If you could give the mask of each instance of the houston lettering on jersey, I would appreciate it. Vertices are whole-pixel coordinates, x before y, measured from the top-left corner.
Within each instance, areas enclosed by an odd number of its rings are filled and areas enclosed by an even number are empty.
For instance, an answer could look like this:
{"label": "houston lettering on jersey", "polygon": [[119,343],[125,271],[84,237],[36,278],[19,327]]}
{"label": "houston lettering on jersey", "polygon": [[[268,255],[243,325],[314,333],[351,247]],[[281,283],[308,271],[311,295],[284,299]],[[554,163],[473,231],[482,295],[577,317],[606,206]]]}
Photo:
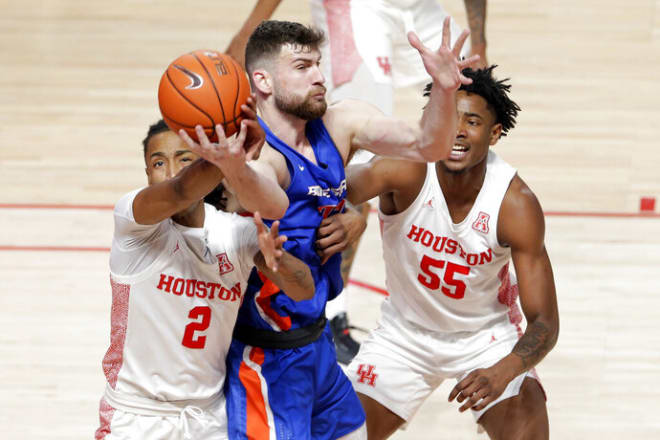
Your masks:
{"label": "houston lettering on jersey", "polygon": [[493,255],[492,249],[489,248],[485,251],[478,253],[467,253],[463,248],[459,242],[448,237],[435,235],[430,231],[413,224],[407,236],[407,238],[426,247],[430,248],[439,253],[456,254],[466,261],[469,266],[482,265],[491,262]]}
{"label": "houston lettering on jersey", "polygon": [[232,288],[228,289],[218,283],[202,281],[194,279],[186,279],[160,273],[160,277],[157,289],[180,296],[183,295],[190,297],[196,296],[200,298],[215,299],[226,301],[232,301],[241,300],[241,288],[240,283],[236,283]]}

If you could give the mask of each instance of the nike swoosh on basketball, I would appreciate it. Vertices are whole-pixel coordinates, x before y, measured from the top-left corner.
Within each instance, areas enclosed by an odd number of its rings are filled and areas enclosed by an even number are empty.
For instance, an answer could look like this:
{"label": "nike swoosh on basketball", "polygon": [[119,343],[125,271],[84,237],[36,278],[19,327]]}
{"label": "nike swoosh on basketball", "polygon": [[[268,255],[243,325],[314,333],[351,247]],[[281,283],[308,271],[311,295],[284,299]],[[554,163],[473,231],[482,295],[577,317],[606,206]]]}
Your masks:
{"label": "nike swoosh on basketball", "polygon": [[192,90],[200,88],[203,84],[203,78],[198,74],[189,70],[184,67],[175,64],[174,67],[182,72],[187,76],[188,76],[191,81],[189,85],[184,88]]}

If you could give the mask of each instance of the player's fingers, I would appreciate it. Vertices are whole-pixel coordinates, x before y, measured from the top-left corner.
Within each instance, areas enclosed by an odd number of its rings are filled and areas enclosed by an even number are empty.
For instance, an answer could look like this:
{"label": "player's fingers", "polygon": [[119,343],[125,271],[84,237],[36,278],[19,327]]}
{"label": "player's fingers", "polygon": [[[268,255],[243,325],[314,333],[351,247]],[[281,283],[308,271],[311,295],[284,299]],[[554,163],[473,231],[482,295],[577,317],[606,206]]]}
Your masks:
{"label": "player's fingers", "polygon": [[192,139],[184,129],[180,129],[178,132],[179,137],[194,151],[197,151],[199,148],[198,144]]}
{"label": "player's fingers", "polygon": [[462,70],[467,67],[470,67],[478,65],[481,58],[480,55],[476,54],[464,59],[459,61],[458,64],[459,69]]}
{"label": "player's fingers", "polygon": [[459,408],[459,411],[462,412],[473,407],[487,394],[487,390],[481,389],[471,393],[469,397],[465,403]]}
{"label": "player's fingers", "polygon": [[218,139],[218,143],[221,144],[226,145],[226,140],[227,138],[223,127],[222,124],[216,124],[215,129]]}
{"label": "player's fingers", "polygon": [[442,40],[442,47],[448,48],[450,47],[451,33],[451,27],[450,22],[451,24],[450,16],[446,16],[444,20],[443,19]]}
{"label": "player's fingers", "polygon": [[455,398],[468,386],[472,383],[474,375],[474,371],[467,375],[467,376],[457,383],[451,391],[449,395],[449,401],[451,401]]}
{"label": "player's fingers", "polygon": [[256,211],[253,216],[253,221],[257,228],[257,233],[259,234],[266,233],[267,231],[266,227],[259,212],[257,211]]}
{"label": "player's fingers", "polygon": [[425,53],[428,50],[423,44],[415,32],[411,31],[407,33],[408,40],[410,45],[414,48],[421,54]]}
{"label": "player's fingers", "polygon": [[317,237],[320,238],[324,238],[330,236],[336,229],[335,225],[333,224],[328,224],[330,225],[320,226],[317,230]]}
{"label": "player's fingers", "polygon": [[464,44],[466,40],[470,33],[467,29],[462,31],[462,32],[457,39],[452,49],[452,53],[458,58],[459,57]]}
{"label": "player's fingers", "polygon": [[238,151],[238,149],[242,149],[245,143],[245,142],[247,135],[248,129],[246,120],[241,121],[241,122],[239,131],[235,141],[235,146],[237,147],[234,152]]}
{"label": "player's fingers", "polygon": [[274,222],[273,223],[271,226],[271,234],[273,237],[277,237],[279,235],[279,231],[280,221],[278,220]]}
{"label": "player's fingers", "polygon": [[208,149],[210,146],[210,142],[202,126],[200,125],[196,125],[195,128],[195,132],[197,136],[199,143],[203,148]]}
{"label": "player's fingers", "polygon": [[316,245],[318,249],[324,250],[329,247],[336,244],[339,244],[340,242],[336,235],[329,235],[329,236],[321,238],[316,241]]}
{"label": "player's fingers", "polygon": [[322,253],[324,261],[326,261],[332,256],[337,253],[341,252],[343,250],[343,246],[339,245],[340,244],[336,244],[324,249],[323,249]]}
{"label": "player's fingers", "polygon": [[461,84],[466,85],[472,84],[472,79],[463,75],[464,74],[459,74],[459,82],[460,80]]}
{"label": "player's fingers", "polygon": [[255,120],[257,116],[256,109],[253,108],[246,104],[242,104],[244,105],[241,105],[241,111],[245,117],[250,119]]}
{"label": "player's fingers", "polygon": [[489,394],[484,397],[483,395],[482,398],[476,405],[472,407],[473,410],[478,411],[482,410],[494,400],[495,400],[495,396],[491,394]]}

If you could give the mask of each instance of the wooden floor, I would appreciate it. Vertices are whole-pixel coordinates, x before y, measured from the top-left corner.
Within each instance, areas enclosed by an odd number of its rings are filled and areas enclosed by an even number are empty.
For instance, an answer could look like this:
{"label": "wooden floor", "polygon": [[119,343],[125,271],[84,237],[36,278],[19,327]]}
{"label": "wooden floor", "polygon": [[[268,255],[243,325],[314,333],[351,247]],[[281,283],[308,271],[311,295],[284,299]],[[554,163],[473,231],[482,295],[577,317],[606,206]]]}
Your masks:
{"label": "wooden floor", "polygon": [[[105,384],[100,363],[109,342],[110,290],[108,280],[108,252],[112,230],[110,206],[124,193],[146,183],[140,143],[148,125],[159,117],[156,99],[157,83],[166,65],[179,54],[203,47],[223,49],[254,3],[228,1],[122,0],[111,2],[72,0],[35,0],[31,2],[0,1],[0,189],[0,439],[90,439],[97,425],[97,404]],[[636,217],[641,197],[660,197],[660,0],[596,0],[540,2],[500,0],[489,3],[488,30],[489,60],[500,65],[498,75],[512,77],[512,96],[523,108],[516,129],[497,146],[497,152],[518,168],[547,211],[547,245],[556,276],[562,326],[558,344],[538,369],[547,391],[552,439],[660,439],[660,419],[655,408],[660,391],[660,216]],[[456,405],[445,402],[451,385],[443,383],[406,430],[395,434],[395,439],[484,439],[468,414],[459,414]],[[351,278],[378,287],[385,286],[377,222],[373,215]],[[376,321],[382,296],[373,290],[350,285],[349,312],[354,323],[371,329]],[[276,17],[309,22],[308,2],[285,0]],[[413,121],[420,101],[414,90],[404,90],[398,98],[400,116]],[[465,24],[460,0],[444,0],[443,4]]]}

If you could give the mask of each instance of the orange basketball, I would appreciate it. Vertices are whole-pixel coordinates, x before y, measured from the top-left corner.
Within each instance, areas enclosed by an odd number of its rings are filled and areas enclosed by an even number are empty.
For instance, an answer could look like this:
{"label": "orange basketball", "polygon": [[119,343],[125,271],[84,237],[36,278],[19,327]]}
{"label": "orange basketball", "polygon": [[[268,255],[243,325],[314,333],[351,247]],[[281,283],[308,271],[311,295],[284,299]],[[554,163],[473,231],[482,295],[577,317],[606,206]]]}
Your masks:
{"label": "orange basketball", "polygon": [[200,124],[211,141],[216,141],[215,124],[222,124],[227,137],[238,131],[242,119],[240,106],[245,103],[250,94],[249,81],[243,68],[229,56],[213,50],[197,50],[181,56],[172,62],[161,77],[158,94],[159,106],[164,120],[170,129],[177,132],[182,128],[194,139],[198,139],[193,128]]}

